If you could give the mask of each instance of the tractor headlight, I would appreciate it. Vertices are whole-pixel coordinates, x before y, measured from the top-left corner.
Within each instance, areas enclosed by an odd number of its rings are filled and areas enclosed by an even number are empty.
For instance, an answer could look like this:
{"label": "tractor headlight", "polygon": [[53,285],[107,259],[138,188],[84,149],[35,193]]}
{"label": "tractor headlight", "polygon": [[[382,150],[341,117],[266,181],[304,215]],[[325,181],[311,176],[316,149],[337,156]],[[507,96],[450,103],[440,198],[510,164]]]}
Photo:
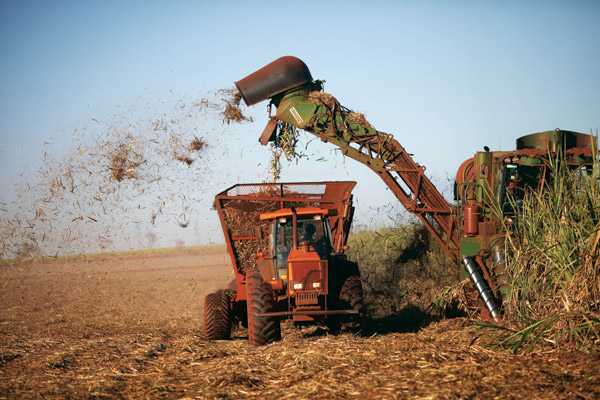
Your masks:
{"label": "tractor headlight", "polygon": [[293,289],[296,290],[302,290],[303,288],[303,284],[301,283],[294,283],[293,285]]}
{"label": "tractor headlight", "polygon": [[317,289],[321,287],[321,282],[315,282],[312,284],[313,288],[316,288]]}

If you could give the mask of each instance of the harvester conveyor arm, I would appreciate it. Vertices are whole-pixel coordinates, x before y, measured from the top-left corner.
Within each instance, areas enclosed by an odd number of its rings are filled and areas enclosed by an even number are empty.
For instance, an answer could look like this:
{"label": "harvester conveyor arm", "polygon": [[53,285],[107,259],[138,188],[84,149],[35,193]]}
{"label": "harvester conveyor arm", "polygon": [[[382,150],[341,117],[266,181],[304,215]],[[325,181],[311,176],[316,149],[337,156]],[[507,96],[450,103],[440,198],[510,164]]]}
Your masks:
{"label": "harvester conveyor arm", "polygon": [[325,142],[330,142],[340,148],[343,154],[364,164],[379,175],[405,208],[419,218],[453,260],[458,262],[458,233],[452,208],[424,174],[424,168],[416,164],[412,158],[400,144],[389,134],[378,131],[371,126],[361,114],[353,113],[341,106],[333,96],[322,92],[322,81],[313,81],[307,66],[300,60],[294,57],[286,56],[275,61],[236,83],[247,105],[251,105],[267,99],[277,108],[275,116],[271,118],[260,140],[263,145],[274,138],[273,132],[280,123],[286,123],[311,133]]}
{"label": "harvester conveyor arm", "polygon": [[416,164],[412,158],[400,144],[389,134],[377,131],[368,124],[361,115],[352,113],[340,106],[336,99],[322,92],[315,91],[305,94],[296,92],[281,99],[277,108],[276,119],[302,129],[315,135],[325,142],[330,142],[340,148],[343,154],[364,164],[377,173],[406,209],[417,216],[434,236],[453,260],[458,260],[458,240],[454,217],[450,206],[424,173],[424,168]]}

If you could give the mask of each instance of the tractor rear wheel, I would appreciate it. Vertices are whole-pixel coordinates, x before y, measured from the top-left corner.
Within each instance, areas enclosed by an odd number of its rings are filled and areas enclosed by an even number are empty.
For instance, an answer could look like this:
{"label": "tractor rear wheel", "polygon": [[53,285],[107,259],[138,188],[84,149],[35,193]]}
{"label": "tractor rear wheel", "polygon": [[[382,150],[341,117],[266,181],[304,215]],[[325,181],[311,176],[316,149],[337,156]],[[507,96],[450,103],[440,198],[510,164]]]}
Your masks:
{"label": "tractor rear wheel", "polygon": [[276,311],[275,297],[271,286],[263,280],[262,276],[257,268],[250,268],[246,273],[247,307],[248,333],[249,341],[255,345],[262,345],[276,341],[281,339],[281,331],[279,319],[257,315]]}
{"label": "tractor rear wheel", "polygon": [[204,337],[208,340],[225,340],[230,338],[232,322],[232,302],[235,297],[235,291],[229,289],[225,289],[206,295],[204,303]]}
{"label": "tractor rear wheel", "polygon": [[340,319],[341,329],[344,330],[364,331],[365,321],[363,295],[362,282],[360,276],[352,275],[347,277],[342,286],[340,292],[340,300],[342,308],[354,310],[358,313],[354,315],[342,316]]}

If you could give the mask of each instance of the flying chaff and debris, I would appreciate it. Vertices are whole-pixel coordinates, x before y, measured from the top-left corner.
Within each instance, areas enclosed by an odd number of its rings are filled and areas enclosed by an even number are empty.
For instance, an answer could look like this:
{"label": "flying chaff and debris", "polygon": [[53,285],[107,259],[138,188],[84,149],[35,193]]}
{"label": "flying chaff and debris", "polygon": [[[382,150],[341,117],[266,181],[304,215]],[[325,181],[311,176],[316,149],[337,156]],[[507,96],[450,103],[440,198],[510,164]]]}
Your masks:
{"label": "flying chaff and debris", "polygon": [[0,203],[0,258],[6,258],[89,252],[105,249],[108,244],[122,243],[125,236],[132,235],[129,227],[147,223],[150,230],[160,223],[169,223],[184,228],[191,222],[184,216],[194,214],[193,202],[207,190],[203,182],[209,179],[212,172],[209,166],[213,157],[219,156],[212,149],[218,147],[225,130],[231,129],[230,125],[253,121],[240,104],[241,97],[236,89],[223,89],[203,94],[197,100],[185,96],[157,101],[141,110],[133,107],[108,119],[93,118],[94,124],[73,130],[68,144],[55,145],[49,143],[34,171],[31,164],[26,165],[19,182],[14,185],[14,199]]}

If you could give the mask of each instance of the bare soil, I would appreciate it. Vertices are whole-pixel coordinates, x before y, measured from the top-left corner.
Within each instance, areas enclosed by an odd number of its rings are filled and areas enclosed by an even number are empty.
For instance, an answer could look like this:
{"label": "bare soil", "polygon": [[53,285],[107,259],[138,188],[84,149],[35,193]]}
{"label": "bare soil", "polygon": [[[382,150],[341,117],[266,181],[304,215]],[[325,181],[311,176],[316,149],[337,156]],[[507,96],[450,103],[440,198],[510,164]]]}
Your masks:
{"label": "bare soil", "polygon": [[191,253],[182,252],[166,255],[81,258],[77,259],[0,264],[0,398],[294,398],[350,398],[600,398],[600,364],[598,355],[544,348],[528,355],[514,355],[502,349],[493,349],[483,343],[483,333],[475,329],[469,319],[457,318],[416,326],[400,318],[371,322],[371,328],[363,338],[350,334],[330,335],[323,329],[314,327],[298,329],[286,325],[281,342],[261,347],[252,346],[246,340],[246,331],[238,328],[230,341],[207,342],[201,338],[203,297],[208,293],[226,286],[233,277],[228,256],[223,248],[218,247]]}

